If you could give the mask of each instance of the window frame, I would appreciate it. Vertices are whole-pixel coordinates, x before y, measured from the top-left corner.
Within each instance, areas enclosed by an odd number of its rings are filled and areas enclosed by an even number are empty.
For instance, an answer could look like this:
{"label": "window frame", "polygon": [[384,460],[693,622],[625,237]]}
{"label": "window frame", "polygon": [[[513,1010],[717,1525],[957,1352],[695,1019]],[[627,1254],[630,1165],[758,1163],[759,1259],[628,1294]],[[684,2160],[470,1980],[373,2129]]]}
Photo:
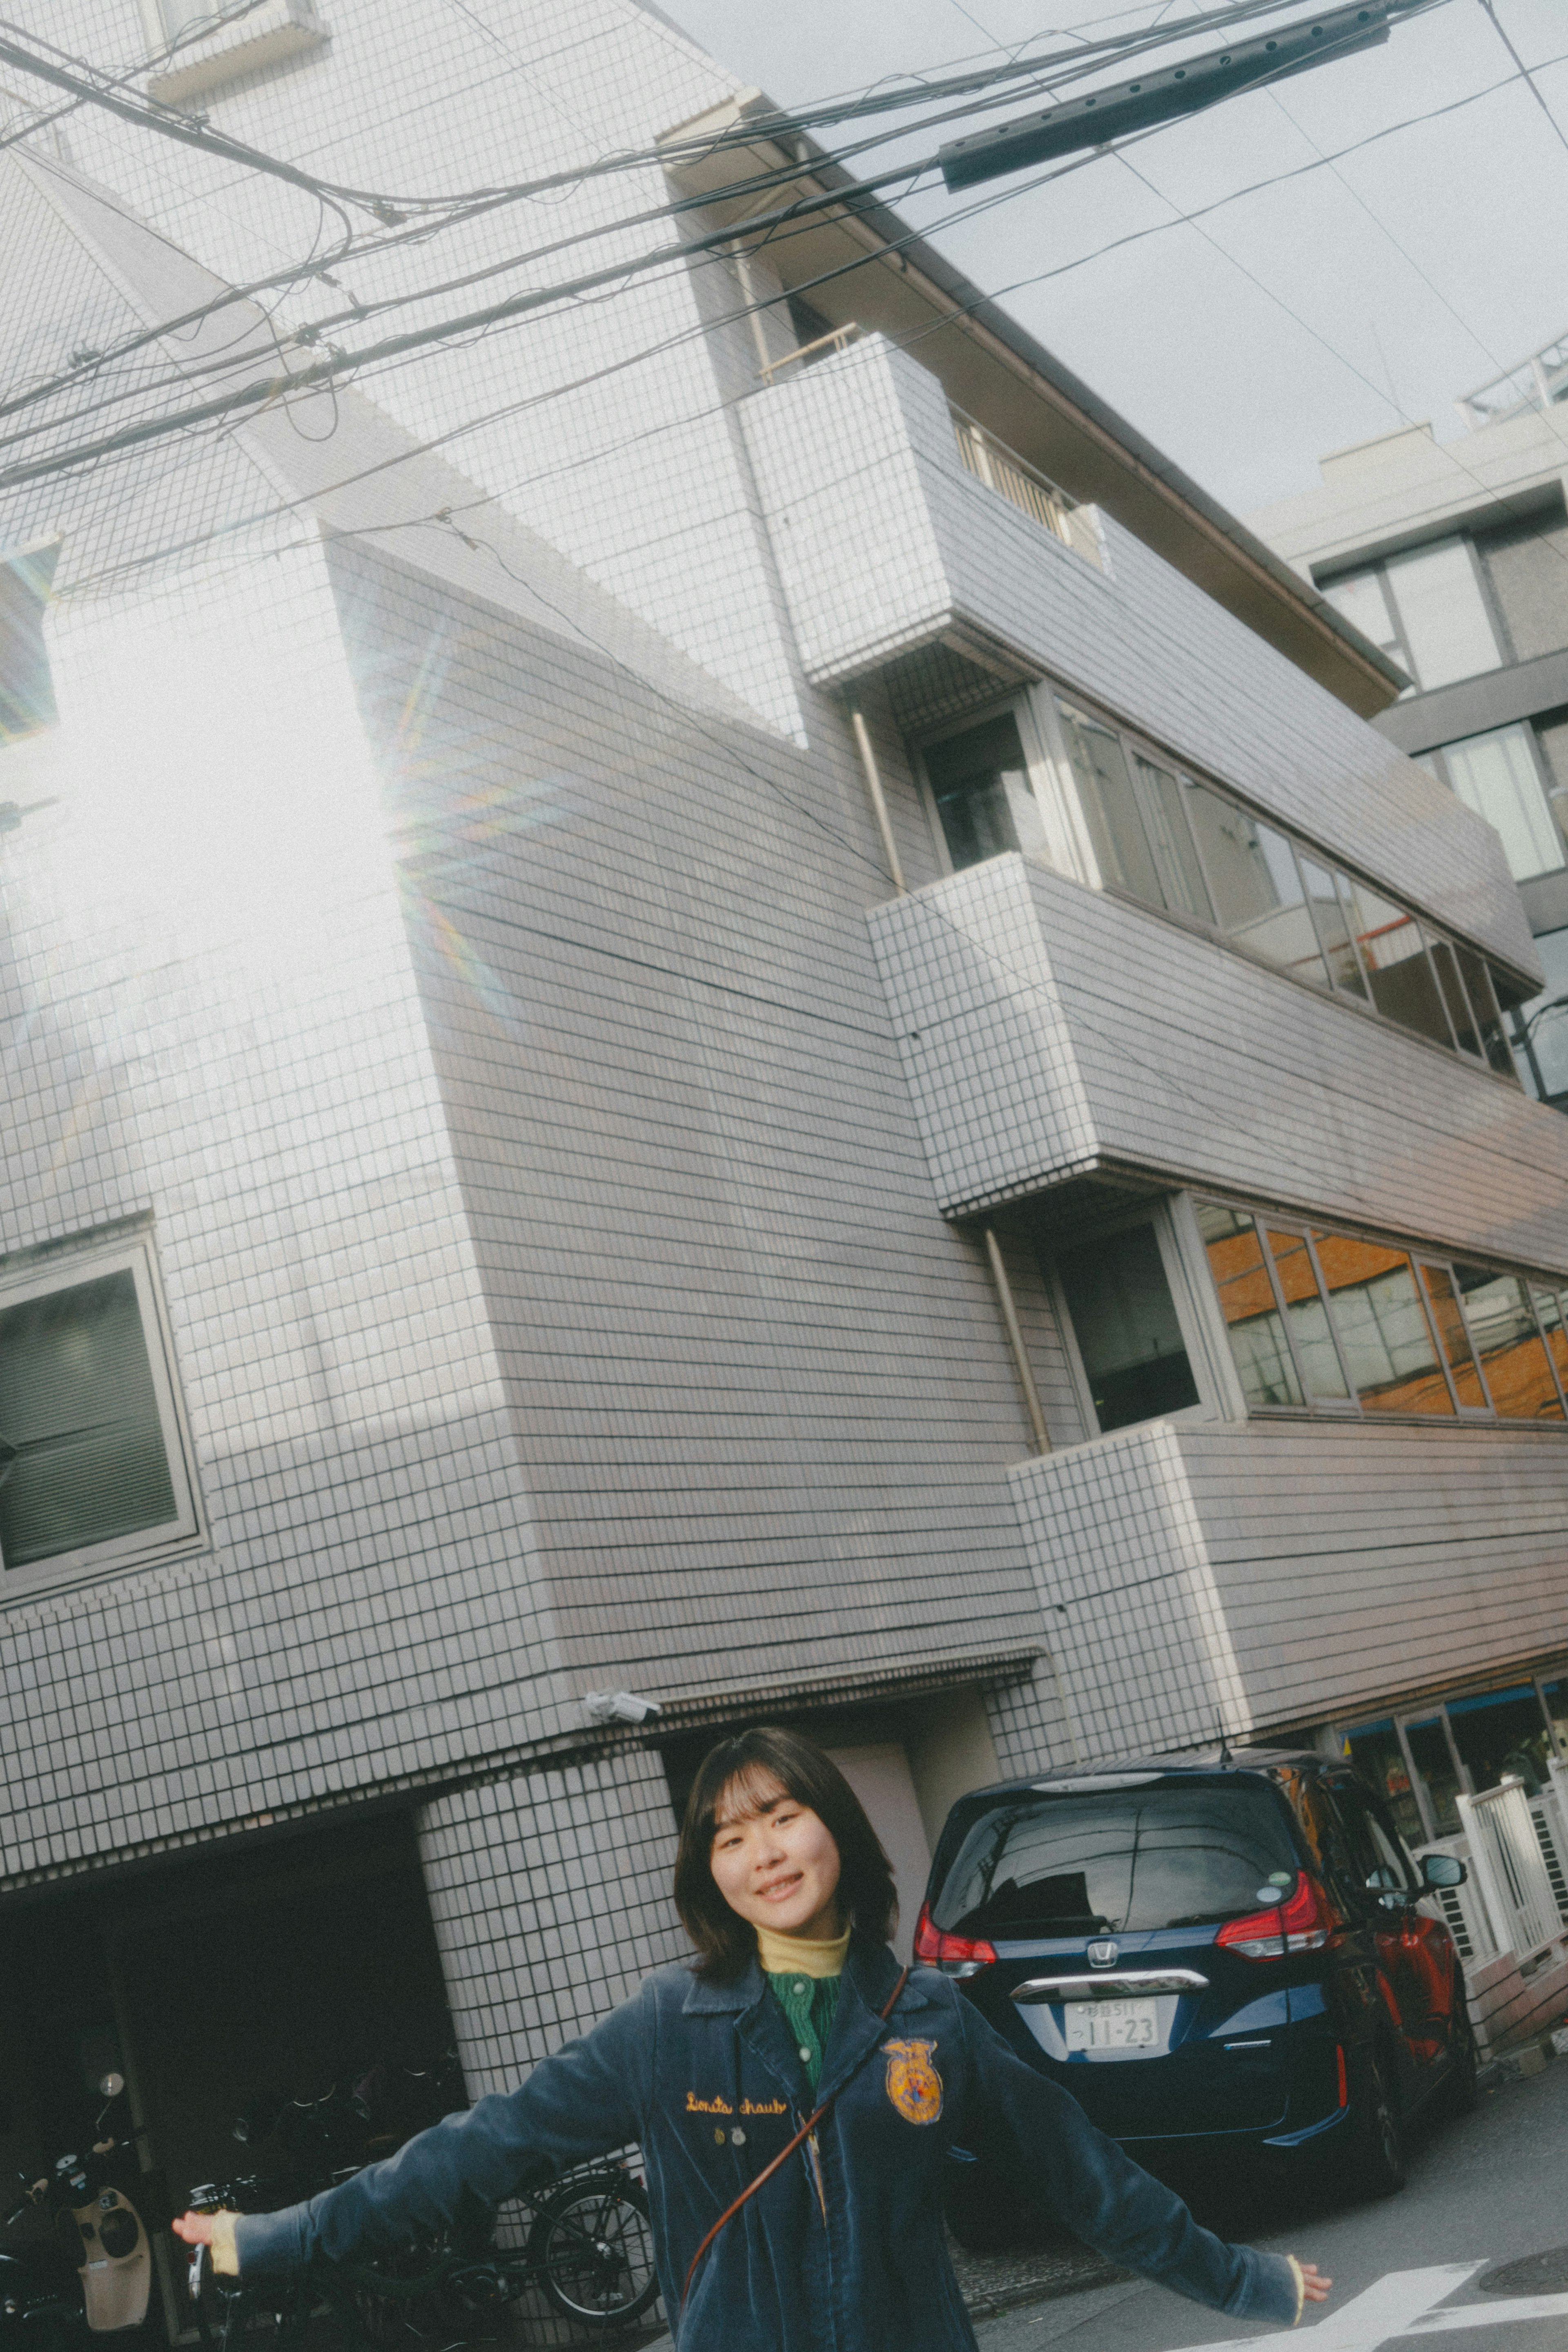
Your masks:
{"label": "window frame", "polygon": [[1335,568],[1327,565],[1313,572],[1313,586],[1332,602],[1332,589],[1350,581],[1375,575],[1393,629],[1399,660],[1411,683],[1399,698],[1403,701],[1445,690],[1423,683],[1405,614],[1388,569],[1402,557],[1416,557],[1455,541],[1464,547],[1481,610],[1490,633],[1498,659],[1493,665],[1444,684],[1459,684],[1509,667],[1514,660],[1510,634],[1471,530],[1448,524],[1425,538],[1385,551],[1377,558]]}
{"label": "window frame", "polygon": [[[1482,1052],[1472,1053],[1460,1045],[1430,943],[1436,939],[1450,950],[1468,1002],[1469,992],[1456,950],[1462,943],[1487,973],[1491,1014],[1506,1045],[1509,1035],[1486,950],[1451,932],[1342,856],[1294,831],[1271,813],[1256,807],[1227,785],[1130,728],[1093,701],[1048,677],[1026,700],[1049,704],[1049,719],[1040,725],[1058,772],[1057,792],[1068,802],[1082,835],[1079,876],[1092,887],[1241,954],[1249,963],[1292,982],[1321,1001],[1349,1003],[1401,1036],[1450,1054],[1468,1066],[1481,1069],[1518,1091],[1525,1091],[1514,1067],[1505,1072]],[[1280,836],[1288,846],[1324,971],[1323,985],[1287,970],[1247,945],[1241,935],[1225,930],[1218,919],[1218,902],[1200,836],[1187,811],[1189,836],[1217,919],[1211,922],[1135,896],[1115,882],[1102,878],[1088,835],[1057,706],[1061,697],[1119,738],[1131,771],[1140,758],[1175,773],[1182,786],[1201,788]],[[1448,1033],[1448,1045],[1396,1020],[1378,1006],[1343,892],[1347,881],[1373,891],[1415,920],[1427,971]],[[1302,866],[1305,857],[1331,876],[1363,987],[1360,994],[1338,983]],[[1483,1026],[1490,1008],[1470,1006]]]}
{"label": "window frame", "polygon": [[[1391,1720],[1407,1772],[1413,1799],[1424,1825],[1427,1843],[1437,1845],[1458,1833],[1437,1828],[1425,1776],[1415,1758],[1408,1736],[1412,1727],[1435,1721],[1440,1726],[1458,1790],[1470,1797],[1477,1795],[1473,1776],[1459,1749],[1448,1711],[1450,1702],[1466,1697],[1492,1696],[1490,1685],[1483,1684],[1477,1687],[1453,1690],[1441,1696],[1390,1707],[1383,1718],[1344,1718],[1331,1726],[1337,1748],[1378,1720]],[[1568,1676],[1568,1662],[1550,1662],[1517,1678],[1533,1689],[1545,1727],[1549,1758],[1568,1763],[1568,1746],[1560,1738],[1545,1695],[1545,1683]]]}
{"label": "window frame", "polygon": [[912,773],[919,793],[939,871],[946,877],[970,869],[955,867],[925,759],[925,750],[971,731],[1002,717],[1010,717],[1016,724],[1030,790],[1040,811],[1041,824],[1053,862],[1075,878],[1083,878],[1078,831],[1081,821],[1074,803],[1063,800],[1056,767],[1044,745],[1032,697],[1016,688],[1002,690],[948,722],[923,730],[909,744]]}
{"label": "window frame", "polygon": [[[1192,1287],[1192,1271],[1173,1213],[1175,1203],[1166,1197],[1134,1203],[1053,1235],[1040,1255],[1044,1277],[1087,1444],[1099,1444],[1158,1422],[1177,1424],[1213,1421],[1219,1416],[1215,1395],[1226,1392],[1218,1382],[1207,1320]],[[1106,1431],[1099,1426],[1092,1389],[1058,1266],[1058,1253],[1147,1223],[1151,1223],[1197,1396],[1195,1403]]]}
{"label": "window frame", "polygon": [[[1058,679],[1048,675],[1034,687],[1008,688],[943,725],[922,730],[909,744],[912,769],[923,800],[939,870],[946,876],[965,869],[954,867],[924,756],[925,747],[951,740],[1005,714],[1015,720],[1051,868],[1106,896],[1239,955],[1250,965],[1299,986],[1318,1001],[1348,1004],[1401,1038],[1431,1047],[1526,1096],[1487,950],[1446,928],[1333,852],[1302,835]],[[1212,921],[1137,895],[1103,874],[1066,740],[1060,705],[1061,700],[1116,738],[1134,781],[1140,761],[1176,776],[1195,863],[1216,914]],[[1221,926],[1210,866],[1186,797],[1199,788],[1278,836],[1288,848],[1323,976],[1320,982],[1271,960]],[[1414,922],[1431,991],[1442,1015],[1445,1037],[1430,1036],[1380,1009],[1346,896],[1360,886]],[[1331,877],[1361,984],[1359,992],[1338,982],[1303,867],[1308,859]],[[1433,944],[1447,948],[1480,1047],[1475,1052],[1461,1045]],[[1490,1005],[1477,1005],[1459,957],[1460,949],[1485,971]],[[1506,1053],[1507,1068],[1483,1048],[1488,1025],[1493,1025]]]}
{"label": "window frame", "polygon": [[[1296,1211],[1275,1212],[1254,1202],[1205,1190],[1187,1192],[1195,1247],[1202,1254],[1213,1319],[1235,1376],[1227,1385],[1241,1419],[1309,1421],[1436,1428],[1461,1424],[1511,1431],[1541,1429],[1568,1431],[1568,1383],[1559,1367],[1534,1295],[1538,1289],[1552,1289],[1568,1307],[1568,1276],[1555,1276],[1498,1263],[1482,1255],[1456,1259],[1432,1246],[1344,1225],[1331,1216],[1308,1217]],[[1320,1262],[1314,1235],[1320,1231],[1396,1251],[1407,1260],[1415,1275],[1418,1309],[1450,1400],[1449,1413],[1367,1412],[1356,1391]],[[1302,1399],[1301,1403],[1259,1405],[1248,1402],[1234,1366],[1228,1334],[1196,1213],[1203,1202],[1250,1218],[1260,1234],[1264,1270]],[[1523,1283],[1533,1323],[1563,1406],[1562,1417],[1505,1415],[1493,1404],[1482,1352],[1469,1318],[1454,1269],[1458,1264],[1480,1265]],[[1313,1400],[1306,1380],[1278,1268],[1267,1237],[1270,1231],[1291,1234],[1302,1239],[1325,1307],[1328,1327],[1347,1391],[1344,1400]],[[1428,1266],[1448,1276],[1487,1406],[1463,1405],[1422,1271]]]}
{"label": "window frame", "polygon": [[1485,728],[1469,736],[1456,736],[1421,754],[1424,762],[1432,763],[1438,780],[1463,806],[1469,806],[1455,785],[1447,755],[1450,750],[1461,750],[1469,742],[1515,731],[1523,738],[1551,820],[1563,842],[1563,855],[1558,864],[1531,875],[1512,877],[1517,888],[1568,871],[1568,835],[1552,802],[1560,788],[1535,724],[1535,716],[1551,716],[1547,713],[1531,715],[1494,728]]}
{"label": "window frame", "polygon": [[193,1444],[176,1371],[172,1339],[150,1235],[55,1252],[8,1270],[0,1265],[0,1309],[65,1291],[109,1275],[129,1270],[132,1276],[176,1511],[171,1520],[9,1570],[0,1555],[0,1603],[120,1573],[128,1568],[201,1550],[208,1542]]}

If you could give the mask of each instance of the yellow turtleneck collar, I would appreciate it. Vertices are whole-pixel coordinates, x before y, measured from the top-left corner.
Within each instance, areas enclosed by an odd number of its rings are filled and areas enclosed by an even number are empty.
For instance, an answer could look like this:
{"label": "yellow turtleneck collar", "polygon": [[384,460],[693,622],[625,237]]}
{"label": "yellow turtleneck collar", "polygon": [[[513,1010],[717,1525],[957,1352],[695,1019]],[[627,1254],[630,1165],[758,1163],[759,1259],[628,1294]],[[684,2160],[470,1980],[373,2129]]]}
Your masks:
{"label": "yellow turtleneck collar", "polygon": [[766,1974],[796,1974],[814,1979],[832,1978],[841,1975],[852,1933],[847,1928],[840,1937],[821,1941],[779,1934],[759,1926],[756,1930],[760,1965]]}

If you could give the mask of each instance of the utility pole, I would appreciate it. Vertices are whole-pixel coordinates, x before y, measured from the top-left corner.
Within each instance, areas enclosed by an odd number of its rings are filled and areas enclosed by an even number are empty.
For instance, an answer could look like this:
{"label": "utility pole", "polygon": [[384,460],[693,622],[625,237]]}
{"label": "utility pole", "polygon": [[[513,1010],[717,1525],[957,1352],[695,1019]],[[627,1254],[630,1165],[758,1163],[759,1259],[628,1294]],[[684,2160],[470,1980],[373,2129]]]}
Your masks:
{"label": "utility pole", "polygon": [[1434,5],[1434,0],[1367,0],[1367,4],[1340,7],[1218,50],[1096,90],[944,145],[936,156],[948,191],[963,190],[1012,172],[1198,111],[1228,97],[1386,42],[1394,20]]}

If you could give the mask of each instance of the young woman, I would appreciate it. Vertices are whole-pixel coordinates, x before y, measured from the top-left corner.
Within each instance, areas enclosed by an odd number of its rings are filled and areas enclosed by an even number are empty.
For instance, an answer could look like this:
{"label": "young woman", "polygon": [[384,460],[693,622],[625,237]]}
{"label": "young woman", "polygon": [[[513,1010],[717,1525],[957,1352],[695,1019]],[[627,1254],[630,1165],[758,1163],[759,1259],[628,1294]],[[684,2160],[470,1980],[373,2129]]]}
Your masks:
{"label": "young woman", "polygon": [[1014,2053],[944,1975],[925,1968],[903,1975],[885,1941],[896,1909],[890,1865],[857,1799],[827,1755],[791,1731],[758,1727],[718,1745],[701,1766],[685,1812],[675,1868],[674,1901],[698,1957],[655,1971],[633,1998],[589,2034],[541,2063],[516,2093],[485,2098],[329,2192],[274,2215],[187,2215],[174,2226],[186,2243],[212,2242],[215,2267],[246,2282],[294,2277],[315,2257],[360,2257],[448,2221],[475,2197],[490,2206],[567,2167],[637,2141],[644,2158],[664,2300],[681,2352],[973,2352],[974,2339],[946,2254],[939,2215],[944,2152],[950,2142],[984,2147],[1088,2243],[1116,2262],[1229,2315],[1290,2325],[1332,2284],[1307,2263],[1222,2242],[1088,2121],[1073,2099]]}

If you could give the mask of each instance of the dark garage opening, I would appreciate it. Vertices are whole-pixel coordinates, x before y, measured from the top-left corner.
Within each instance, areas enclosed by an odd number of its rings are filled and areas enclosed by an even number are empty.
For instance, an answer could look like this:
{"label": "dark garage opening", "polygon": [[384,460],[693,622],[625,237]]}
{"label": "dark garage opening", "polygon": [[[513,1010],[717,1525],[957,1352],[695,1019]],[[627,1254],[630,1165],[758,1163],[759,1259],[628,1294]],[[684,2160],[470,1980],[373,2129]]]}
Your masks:
{"label": "dark garage opening", "polygon": [[137,2122],[145,2126],[141,2160],[120,2182],[154,2233],[165,2318],[184,2328],[183,2297],[169,2311],[172,2273],[164,2226],[195,2183],[265,2168],[232,2134],[237,2113],[258,2098],[319,2096],[332,2084],[356,2082],[380,2062],[428,2067],[450,2048],[453,2030],[410,1815],[390,1811],[330,1829],[250,1838],[45,1896],[15,1899],[0,1915],[0,2174],[37,2176],[78,2141],[98,2108],[91,2086],[110,2068],[127,2075]]}

